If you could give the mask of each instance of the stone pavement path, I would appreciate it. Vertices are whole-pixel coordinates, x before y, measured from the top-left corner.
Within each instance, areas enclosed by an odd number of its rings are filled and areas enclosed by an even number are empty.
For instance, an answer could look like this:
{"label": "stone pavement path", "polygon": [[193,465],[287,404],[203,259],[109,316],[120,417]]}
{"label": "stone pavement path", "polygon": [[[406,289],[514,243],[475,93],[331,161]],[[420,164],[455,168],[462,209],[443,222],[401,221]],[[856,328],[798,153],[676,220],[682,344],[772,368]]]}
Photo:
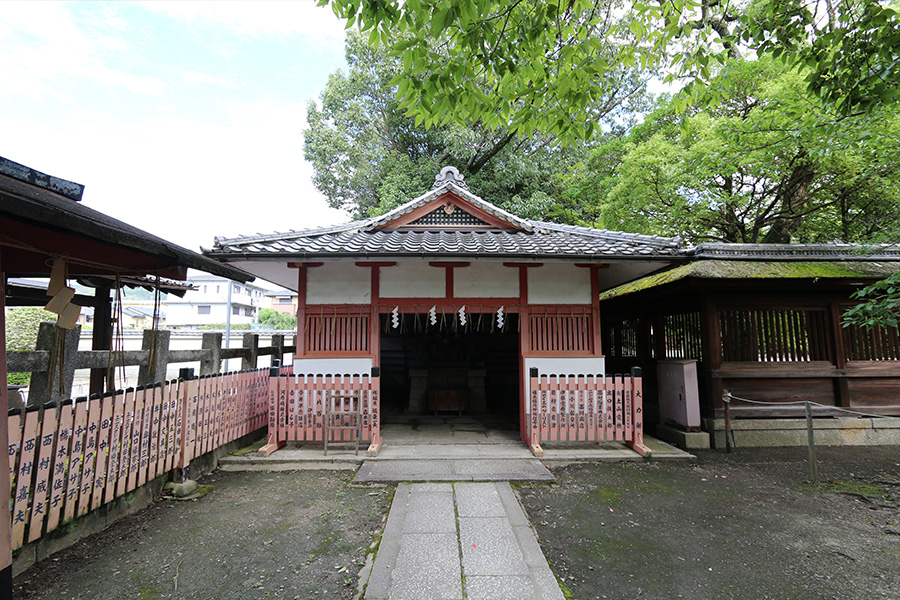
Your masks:
{"label": "stone pavement path", "polygon": [[508,482],[469,483],[442,483],[399,484],[388,517],[384,533],[370,574],[364,598],[368,600],[493,600],[560,600],[564,598],[522,509]]}

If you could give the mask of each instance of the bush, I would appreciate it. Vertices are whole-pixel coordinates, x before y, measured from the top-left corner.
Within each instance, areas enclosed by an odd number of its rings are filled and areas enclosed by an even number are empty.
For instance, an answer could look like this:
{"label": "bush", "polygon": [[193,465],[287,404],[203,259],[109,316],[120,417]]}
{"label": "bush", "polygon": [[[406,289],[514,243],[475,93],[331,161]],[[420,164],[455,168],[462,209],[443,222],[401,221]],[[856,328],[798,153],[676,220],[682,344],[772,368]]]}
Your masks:
{"label": "bush", "polygon": [[[6,352],[25,352],[35,350],[40,322],[55,322],[57,316],[39,307],[19,307],[10,310],[6,315]],[[7,378],[8,385],[28,385],[30,381],[30,373],[8,373]]]}
{"label": "bush", "polygon": [[[225,323],[215,323],[213,324],[203,325],[198,327],[199,330],[210,331],[223,331],[227,328]],[[247,323],[241,323],[239,324],[231,324],[230,331],[238,331],[245,330],[249,331],[251,329],[251,325]]]}

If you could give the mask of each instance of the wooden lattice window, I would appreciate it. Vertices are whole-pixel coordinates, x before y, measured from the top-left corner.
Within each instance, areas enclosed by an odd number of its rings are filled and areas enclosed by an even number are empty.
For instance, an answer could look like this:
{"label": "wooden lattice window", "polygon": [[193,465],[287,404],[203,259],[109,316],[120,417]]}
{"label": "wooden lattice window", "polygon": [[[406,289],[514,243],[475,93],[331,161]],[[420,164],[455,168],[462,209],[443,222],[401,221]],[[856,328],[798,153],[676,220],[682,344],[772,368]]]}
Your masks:
{"label": "wooden lattice window", "polygon": [[869,329],[852,325],[843,329],[844,345],[848,361],[895,361],[900,360],[900,336],[896,327],[873,327]]}
{"label": "wooden lattice window", "polygon": [[691,359],[702,360],[700,317],[699,312],[668,315],[663,317],[663,327],[665,355],[665,359]]}
{"label": "wooden lattice window", "polygon": [[589,314],[573,314],[569,315],[531,315],[531,351],[539,353],[590,353],[592,349],[591,320]]}
{"label": "wooden lattice window", "polygon": [[306,324],[305,339],[307,352],[314,353],[357,354],[368,354],[370,349],[369,315],[319,315],[307,317]]}
{"label": "wooden lattice window", "polygon": [[487,227],[488,224],[469,213],[452,205],[448,205],[437,209],[423,216],[411,223],[411,225],[428,226],[465,227]]}
{"label": "wooden lattice window", "polygon": [[796,362],[831,361],[829,346],[827,312],[823,309],[733,309],[720,311],[720,319],[723,360],[727,362]]}
{"label": "wooden lattice window", "polygon": [[640,325],[640,319],[624,319],[607,328],[607,338],[605,347],[607,352],[610,357],[636,357],[638,354],[638,333]]}

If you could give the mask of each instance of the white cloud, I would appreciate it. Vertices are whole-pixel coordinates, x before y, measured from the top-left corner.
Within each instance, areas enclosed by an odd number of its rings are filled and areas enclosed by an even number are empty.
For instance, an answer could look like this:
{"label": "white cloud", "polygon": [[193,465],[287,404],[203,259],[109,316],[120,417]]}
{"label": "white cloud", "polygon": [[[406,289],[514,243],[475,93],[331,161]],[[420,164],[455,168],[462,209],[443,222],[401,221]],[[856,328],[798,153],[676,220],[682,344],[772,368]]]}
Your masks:
{"label": "white cloud", "polygon": [[68,91],[83,79],[104,87],[123,88],[135,93],[160,95],[167,87],[165,82],[152,77],[135,75],[124,70],[109,66],[110,56],[127,53],[129,48],[122,20],[101,11],[91,19],[93,25],[88,29],[77,23],[67,4],[55,2],[5,2],[1,5],[3,18],[0,22],[0,39],[5,40],[0,46],[0,95],[23,94],[39,101],[49,97],[64,101]]}

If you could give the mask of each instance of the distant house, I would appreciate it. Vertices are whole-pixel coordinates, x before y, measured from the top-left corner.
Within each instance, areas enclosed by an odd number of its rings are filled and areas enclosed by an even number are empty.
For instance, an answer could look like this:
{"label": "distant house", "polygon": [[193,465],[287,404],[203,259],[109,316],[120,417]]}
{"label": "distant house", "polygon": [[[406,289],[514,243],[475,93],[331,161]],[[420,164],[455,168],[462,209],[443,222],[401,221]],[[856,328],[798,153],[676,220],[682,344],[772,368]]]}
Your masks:
{"label": "distant house", "polygon": [[291,315],[296,317],[298,306],[298,293],[287,290],[280,290],[278,291],[268,291],[264,292],[263,297],[262,308],[266,308]]}
{"label": "distant house", "polygon": [[[123,325],[128,328],[137,329],[149,329],[154,327],[154,313],[153,306],[143,306],[131,305],[129,306],[124,306],[122,311],[123,315]],[[158,321],[155,325],[158,329],[166,326],[166,312],[162,310],[158,316]]]}
{"label": "distant house", "polygon": [[230,305],[230,324],[250,324],[256,320],[266,288],[246,283],[239,283],[217,276],[191,272],[188,276],[188,281],[195,289],[186,293],[183,298],[169,297],[164,304],[166,309],[166,325],[170,328],[194,328],[206,325],[227,323]]}

